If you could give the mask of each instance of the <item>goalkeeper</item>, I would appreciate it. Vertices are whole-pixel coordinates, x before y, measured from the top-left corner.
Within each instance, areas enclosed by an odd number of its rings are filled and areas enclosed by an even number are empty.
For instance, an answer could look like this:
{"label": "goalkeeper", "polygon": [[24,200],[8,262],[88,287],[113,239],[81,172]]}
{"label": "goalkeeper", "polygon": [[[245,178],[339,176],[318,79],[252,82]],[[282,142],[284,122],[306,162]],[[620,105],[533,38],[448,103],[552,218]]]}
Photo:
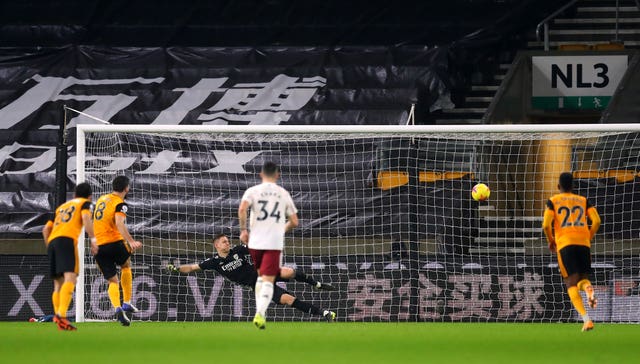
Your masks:
{"label": "goalkeeper", "polygon": [[[198,264],[189,264],[178,266],[169,264],[167,268],[170,272],[182,273],[186,274],[203,270],[214,270],[232,282],[247,287],[254,288],[258,275],[253,265],[248,248],[244,245],[238,245],[232,248],[228,238],[225,234],[218,234],[213,239],[213,243],[216,253],[210,258]],[[336,316],[335,312],[321,309],[312,304],[302,301],[289,292],[276,285],[274,287],[273,302],[293,307],[305,313],[322,317],[329,322],[333,322]],[[287,281],[292,278],[297,281],[304,282],[320,290],[334,291],[334,287],[328,284],[319,282],[302,272],[286,267],[282,267],[278,279],[280,281]]]}

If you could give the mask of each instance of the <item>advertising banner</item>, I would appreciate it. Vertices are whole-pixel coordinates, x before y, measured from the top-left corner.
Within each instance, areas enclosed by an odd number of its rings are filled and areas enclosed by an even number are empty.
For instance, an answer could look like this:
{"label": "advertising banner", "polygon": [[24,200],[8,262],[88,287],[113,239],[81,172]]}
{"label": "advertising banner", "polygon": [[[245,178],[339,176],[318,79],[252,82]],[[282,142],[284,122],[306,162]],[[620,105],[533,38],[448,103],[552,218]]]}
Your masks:
{"label": "advertising banner", "polygon": [[[277,283],[297,297],[323,308],[335,310],[340,321],[523,321],[544,322],[572,320],[574,316],[552,256],[544,261],[538,258],[508,261],[496,259],[482,263],[448,263],[423,256],[413,270],[408,260],[388,261],[381,256],[339,257],[311,257],[294,256],[285,259],[285,264],[304,271],[318,279],[332,284],[338,289],[332,292],[318,291],[303,283],[281,282]],[[133,302],[141,311],[132,317],[138,320],[168,321],[250,321],[255,306],[253,292],[249,289],[238,286],[211,272],[186,275],[169,274],[164,268],[170,258],[135,255],[133,261]],[[52,286],[46,272],[47,256],[0,256],[0,286],[3,292],[0,308],[0,320],[23,320],[51,313],[50,295]],[[114,314],[109,302],[106,283],[94,266],[89,265],[86,287],[86,314],[89,319],[114,320]],[[617,321],[635,320],[638,316],[622,307],[619,297],[608,303],[608,296],[601,296],[600,304],[608,308],[597,316],[599,321],[613,318]],[[270,305],[270,317],[276,320],[318,320],[294,309],[280,305]],[[608,285],[609,270],[596,270],[594,284],[599,291]],[[623,292],[627,300],[637,300],[638,293],[636,288]],[[179,257],[181,262],[195,262],[195,257]],[[616,279],[614,293],[621,289],[621,281]]]}

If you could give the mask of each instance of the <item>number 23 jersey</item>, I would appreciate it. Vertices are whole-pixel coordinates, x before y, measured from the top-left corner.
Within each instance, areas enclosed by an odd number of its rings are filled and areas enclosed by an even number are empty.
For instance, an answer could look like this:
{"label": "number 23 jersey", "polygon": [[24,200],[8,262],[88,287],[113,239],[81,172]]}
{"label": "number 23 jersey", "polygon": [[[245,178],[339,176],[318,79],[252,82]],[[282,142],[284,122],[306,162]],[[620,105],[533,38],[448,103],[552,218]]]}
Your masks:
{"label": "number 23 jersey", "polygon": [[568,245],[580,245],[590,247],[590,240],[591,240],[589,227],[587,221],[587,216],[589,213],[589,209],[596,209],[585,197],[571,193],[562,193],[552,196],[547,202],[547,209],[554,211],[554,232],[557,248],[559,250]]}
{"label": "number 23 jersey", "polygon": [[250,235],[248,247],[252,249],[265,250],[282,250],[284,245],[284,238],[286,222],[288,217],[297,213],[297,209],[288,191],[274,183],[262,183],[246,190],[241,200],[249,202],[250,218]]}
{"label": "number 23 jersey", "polygon": [[83,226],[82,214],[91,214],[91,202],[85,198],[75,198],[61,205],[57,208],[53,217],[47,224],[53,227],[47,243],[58,237],[65,237],[73,239],[74,243],[76,243]]}

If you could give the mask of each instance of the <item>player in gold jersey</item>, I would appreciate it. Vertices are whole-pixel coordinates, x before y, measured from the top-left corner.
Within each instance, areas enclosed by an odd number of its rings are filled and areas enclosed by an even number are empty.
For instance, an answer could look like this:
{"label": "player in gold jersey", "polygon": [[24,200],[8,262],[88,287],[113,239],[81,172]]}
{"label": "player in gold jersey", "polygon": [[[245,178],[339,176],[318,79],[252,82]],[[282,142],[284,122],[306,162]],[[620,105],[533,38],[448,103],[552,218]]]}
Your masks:
{"label": "player in gold jersey", "polygon": [[[591,271],[591,256],[590,249],[591,241],[599,228],[601,221],[596,208],[584,197],[573,193],[573,174],[566,172],[560,175],[558,188],[562,192],[553,196],[547,201],[547,207],[544,214],[543,229],[547,239],[550,251],[557,254],[559,268],[567,288],[568,294],[574,307],[582,317],[583,323],[582,331],[592,330],[594,326],[586,311],[579,291],[586,291],[588,303],[591,308],[596,308],[597,302],[592,285],[588,278]],[[588,225],[587,216],[591,222],[591,226]]]}
{"label": "player in gold jersey", "polygon": [[78,271],[78,261],[77,240],[83,227],[91,239],[93,245],[95,241],[93,226],[91,218],[91,203],[92,189],[88,183],[79,183],[75,189],[75,198],[57,207],[51,219],[47,222],[42,231],[50,264],[50,273],[54,283],[54,290],[52,296],[52,301],[54,309],[54,318],[59,330],[75,331],[76,327],[67,320],[67,313],[75,287]]}
{"label": "player in gold jersey", "polygon": [[[129,232],[125,223],[128,207],[124,199],[129,190],[129,178],[125,176],[116,176],[112,183],[113,192],[102,196],[97,200],[94,215],[94,226],[97,242],[92,247],[92,251],[95,255],[95,259],[105,279],[109,282],[108,293],[111,302],[116,311],[117,320],[124,326],[130,326],[130,318],[126,315],[139,311],[131,302],[132,290],[132,276],[130,256],[136,250],[142,246],[140,242],[133,239]],[[117,265],[121,268],[121,278],[119,283],[117,272]],[[122,286],[123,304],[120,303],[120,284]]]}

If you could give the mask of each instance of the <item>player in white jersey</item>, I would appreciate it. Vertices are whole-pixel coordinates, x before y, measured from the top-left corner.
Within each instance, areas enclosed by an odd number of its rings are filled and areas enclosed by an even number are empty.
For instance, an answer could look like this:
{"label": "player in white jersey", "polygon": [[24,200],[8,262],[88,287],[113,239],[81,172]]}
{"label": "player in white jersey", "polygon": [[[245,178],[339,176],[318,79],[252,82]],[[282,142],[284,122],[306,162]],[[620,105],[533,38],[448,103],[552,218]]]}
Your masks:
{"label": "player in white jersey", "polygon": [[[297,209],[288,191],[276,184],[280,174],[278,166],[272,162],[265,162],[260,175],[262,179],[262,183],[247,189],[243,196],[238,212],[241,232],[240,239],[247,244],[254,264],[259,276],[255,285],[256,305],[256,313],[253,321],[254,325],[260,329],[264,329],[266,321],[266,311],[273,295],[275,279],[280,271],[282,254],[284,243],[284,234],[298,226]],[[251,222],[247,230],[247,214],[250,210]]]}

